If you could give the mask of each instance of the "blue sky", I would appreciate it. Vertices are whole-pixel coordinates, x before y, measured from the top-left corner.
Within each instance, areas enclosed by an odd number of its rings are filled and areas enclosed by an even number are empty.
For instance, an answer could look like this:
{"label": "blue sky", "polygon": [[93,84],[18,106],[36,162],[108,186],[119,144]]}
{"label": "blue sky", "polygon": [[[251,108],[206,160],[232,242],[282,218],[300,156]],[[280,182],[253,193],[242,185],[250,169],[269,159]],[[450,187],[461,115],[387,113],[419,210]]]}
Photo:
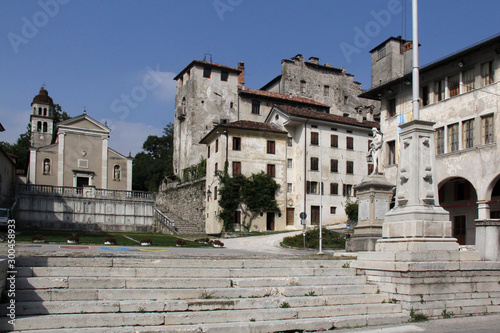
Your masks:
{"label": "blue sky", "polygon": [[[241,60],[246,66],[245,79],[247,87],[258,89],[281,72],[281,59],[288,59],[301,52],[306,58],[319,56],[321,64],[332,63],[334,67],[345,67],[366,90],[370,87],[371,49],[392,35],[411,39],[411,0],[205,0],[107,0],[64,0],[16,1],[0,0],[0,121],[7,130],[0,134],[0,141],[14,142],[29,123],[30,102],[44,83],[50,95],[71,116],[80,115],[85,108],[90,116],[102,122],[106,121],[111,129],[110,146],[124,154],[137,154],[148,134],[160,135],[165,125],[174,121],[175,75],[193,60],[203,60],[204,53],[210,53],[214,62],[233,67]],[[420,64],[425,64],[482,40],[500,32],[499,19],[500,1],[496,0],[419,0],[419,14]]]}

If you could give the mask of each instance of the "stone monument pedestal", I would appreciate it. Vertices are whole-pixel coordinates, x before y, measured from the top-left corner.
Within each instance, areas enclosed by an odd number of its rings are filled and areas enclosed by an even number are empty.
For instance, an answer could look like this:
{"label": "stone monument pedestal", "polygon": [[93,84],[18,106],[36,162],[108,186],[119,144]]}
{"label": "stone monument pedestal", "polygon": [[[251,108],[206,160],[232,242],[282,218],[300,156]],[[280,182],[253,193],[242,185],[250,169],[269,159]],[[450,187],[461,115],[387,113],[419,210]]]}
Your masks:
{"label": "stone monument pedestal", "polygon": [[377,284],[381,292],[388,293],[390,299],[400,303],[403,309],[410,314],[421,313],[434,318],[455,315],[463,315],[499,312],[500,310],[496,305],[500,300],[500,262],[481,262],[479,252],[473,250],[461,251],[456,239],[451,235],[451,223],[448,212],[438,205],[437,186],[435,168],[435,155],[433,123],[419,120],[414,121],[401,125],[401,148],[397,179],[396,203],[394,208],[386,214],[382,227],[382,238],[377,241],[375,252],[359,252],[357,261],[351,263],[351,267],[357,269],[358,274],[365,274],[368,281]]}
{"label": "stone monument pedestal", "polygon": [[346,251],[350,252],[369,251],[374,251],[377,240],[382,237],[382,225],[384,221],[384,216],[389,210],[394,187],[383,175],[370,175],[362,179],[361,183],[355,186],[356,194],[359,203],[358,214],[358,222],[354,229],[354,233],[346,243]]}

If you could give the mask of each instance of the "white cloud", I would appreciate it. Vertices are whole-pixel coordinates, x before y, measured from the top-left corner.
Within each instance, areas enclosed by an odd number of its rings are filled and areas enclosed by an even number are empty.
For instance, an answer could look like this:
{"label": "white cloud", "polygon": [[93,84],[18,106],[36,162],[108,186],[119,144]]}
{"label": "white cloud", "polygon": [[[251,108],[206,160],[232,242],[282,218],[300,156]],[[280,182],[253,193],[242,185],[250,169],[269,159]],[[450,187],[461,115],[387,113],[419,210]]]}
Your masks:
{"label": "white cloud", "polygon": [[161,71],[159,65],[154,66],[147,66],[144,70],[140,71],[138,78],[138,86],[144,88],[146,92],[150,91],[155,98],[161,101],[171,101],[175,100],[176,86],[176,81],[173,80],[176,74],[171,72]]}
{"label": "white cloud", "polygon": [[0,141],[4,141],[12,144],[16,142],[20,134],[25,133],[30,120],[30,110],[8,110],[1,106],[0,107],[0,121],[5,129],[5,131],[0,133]]}
{"label": "white cloud", "polygon": [[142,146],[144,142],[149,135],[154,135],[161,136],[164,128],[157,128],[153,126],[142,123],[133,123],[120,120],[108,120],[104,119],[99,121],[103,123],[107,122],[108,127],[112,130],[110,134],[109,147],[126,156],[131,152],[132,156],[135,156],[138,152],[142,151]]}

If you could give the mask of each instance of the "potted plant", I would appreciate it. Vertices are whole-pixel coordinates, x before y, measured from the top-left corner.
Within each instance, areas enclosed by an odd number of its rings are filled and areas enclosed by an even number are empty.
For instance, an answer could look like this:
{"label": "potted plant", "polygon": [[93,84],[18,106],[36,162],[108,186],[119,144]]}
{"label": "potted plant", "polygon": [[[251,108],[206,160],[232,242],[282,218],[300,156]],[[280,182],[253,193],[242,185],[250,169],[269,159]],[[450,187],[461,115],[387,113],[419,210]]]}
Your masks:
{"label": "potted plant", "polygon": [[32,237],[32,242],[37,243],[44,243],[45,241],[45,237],[41,234],[37,234]]}
{"label": "potted plant", "polygon": [[72,244],[79,243],[79,237],[75,234],[73,234],[67,237],[67,243]]}
{"label": "potted plant", "polygon": [[108,236],[106,238],[105,236],[104,243],[106,245],[116,245],[116,239]]}
{"label": "potted plant", "polygon": [[214,247],[224,247],[224,243],[219,240],[210,240],[209,244],[213,246]]}
{"label": "potted plant", "polygon": [[141,240],[140,243],[142,246],[149,246],[153,244],[152,240],[148,238]]}
{"label": "potted plant", "polygon": [[187,245],[186,241],[185,241],[182,239],[176,239],[175,244],[175,245],[179,247],[181,246],[185,246]]}

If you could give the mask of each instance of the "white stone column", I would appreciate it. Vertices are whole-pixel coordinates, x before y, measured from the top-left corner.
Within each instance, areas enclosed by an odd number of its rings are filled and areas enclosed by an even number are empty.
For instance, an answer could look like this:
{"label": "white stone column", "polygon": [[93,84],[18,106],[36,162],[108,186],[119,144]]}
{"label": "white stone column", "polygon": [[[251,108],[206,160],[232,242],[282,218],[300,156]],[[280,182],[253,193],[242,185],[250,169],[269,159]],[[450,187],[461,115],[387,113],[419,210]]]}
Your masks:
{"label": "white stone column", "polygon": [[490,218],[490,206],[488,202],[486,201],[479,201],[478,204],[478,219],[476,220],[489,220]]}
{"label": "white stone column", "polygon": [[129,157],[127,161],[127,190],[130,191],[132,190],[132,166],[133,158]]}
{"label": "white stone column", "polygon": [[102,166],[101,170],[102,174],[101,179],[101,188],[103,189],[107,189],[108,187],[107,181],[108,169],[108,138],[103,136],[102,141]]}
{"label": "white stone column", "polygon": [[57,182],[57,186],[64,186],[64,159],[65,137],[66,133],[62,133],[58,135],[58,168],[57,173],[58,171]]}
{"label": "white stone column", "polygon": [[36,153],[37,149],[33,147],[30,147],[30,159],[29,172],[29,176],[28,183],[35,184],[36,184],[36,173],[37,167],[36,169],[37,163],[37,155]]}

